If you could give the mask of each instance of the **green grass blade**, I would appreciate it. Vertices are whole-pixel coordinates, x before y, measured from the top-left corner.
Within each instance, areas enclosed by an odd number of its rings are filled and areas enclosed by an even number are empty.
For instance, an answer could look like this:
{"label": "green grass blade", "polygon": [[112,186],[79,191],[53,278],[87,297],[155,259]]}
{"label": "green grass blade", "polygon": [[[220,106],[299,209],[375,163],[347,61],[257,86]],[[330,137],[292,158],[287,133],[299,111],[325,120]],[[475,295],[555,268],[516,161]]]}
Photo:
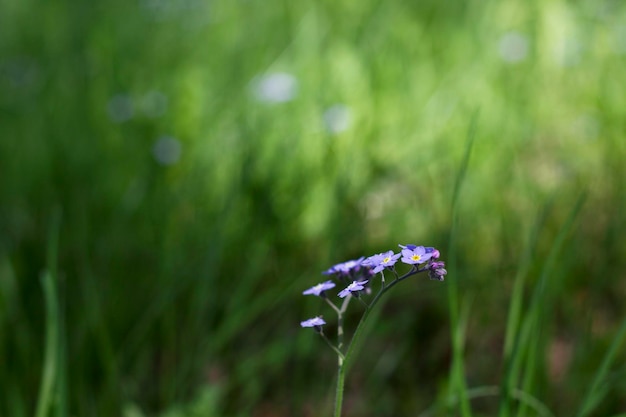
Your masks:
{"label": "green grass blade", "polygon": [[602,398],[606,393],[606,389],[602,389],[609,370],[613,363],[618,350],[621,345],[626,334],[626,319],[624,319],[603,360],[601,365],[596,373],[592,383],[581,404],[581,405],[576,417],[584,417],[590,414]]}
{"label": "green grass blade", "polygon": [[[522,392],[528,393],[533,391],[534,385],[536,378],[536,374],[535,370],[540,366],[539,361],[539,353],[543,351],[539,348],[542,344],[542,327],[536,324],[534,333],[532,338],[533,342],[529,345],[524,368],[525,370],[522,385]],[[528,415],[528,404],[521,401],[517,413],[518,416],[524,416]],[[539,306],[537,317],[541,314],[542,309]]]}
{"label": "green grass blade", "polygon": [[542,402],[538,399],[532,395],[524,391],[517,389],[515,389],[512,394],[513,398],[517,399],[521,404],[526,406],[534,410],[539,416],[544,417],[554,417],[554,415],[548,407]]}
{"label": "green grass blade", "polygon": [[503,361],[505,365],[505,372],[502,379],[503,383],[502,390],[503,394],[500,399],[500,415],[505,417],[509,415],[510,401],[512,392],[505,382],[509,380],[508,370],[511,370],[510,364],[511,364],[515,338],[519,331],[522,319],[522,306],[524,295],[524,286],[533,258],[533,254],[536,247],[539,235],[551,206],[551,201],[548,201],[542,208],[537,217],[527,239],[518,270],[515,277],[511,297],[511,301],[507,318],[507,323],[505,331],[505,337],[503,353]]}
{"label": "green grass blade", "polygon": [[539,233],[543,226],[546,216],[550,209],[551,203],[549,202],[544,205],[535,222],[529,235],[514,282],[512,293],[505,334],[504,348],[503,352],[505,363],[509,362],[512,353],[515,337],[518,332],[521,320],[522,304],[524,292],[524,283],[532,262],[533,254],[537,244]]}
{"label": "green grass blade", "polygon": [[535,285],[527,313],[522,323],[521,330],[516,341],[511,355],[511,359],[506,369],[504,378],[502,395],[506,398],[501,403],[499,414],[501,416],[509,416],[508,402],[508,398],[517,385],[521,374],[523,360],[532,361],[533,357],[529,344],[531,340],[536,340],[540,330],[539,321],[542,303],[545,295],[548,278],[553,271],[566,238],[585,201],[585,196],[583,193],[577,200],[564,223],[561,227],[553,245],[552,246],[543,267],[538,281]]}
{"label": "green grass blade", "polygon": [[[527,354],[525,359],[526,363],[524,368],[533,371],[535,368],[537,350],[537,346],[542,328],[539,324],[541,317],[542,309],[547,292],[549,278],[555,270],[561,251],[577,217],[583,206],[586,197],[583,193],[577,199],[564,223],[561,227],[544,265],[532,296],[527,316],[523,324],[520,342]],[[523,355],[515,358],[514,367],[514,374],[516,378],[520,375]],[[525,374],[525,385],[530,383],[533,375]],[[528,392],[530,385],[523,387]],[[535,341],[533,345],[529,345],[531,340]]]}
{"label": "green grass blade", "polygon": [[448,298],[453,356],[450,372],[450,398],[457,396],[460,400],[461,415],[465,417],[471,416],[471,410],[467,392],[465,377],[463,351],[464,347],[463,338],[463,321],[459,316],[459,305],[456,244],[456,233],[458,218],[458,202],[462,184],[466,176],[475,136],[478,111],[476,111],[471,120],[467,135],[465,151],[455,183],[452,198],[452,217],[447,263],[449,272],[448,287]]}
{"label": "green grass blade", "polygon": [[466,176],[473,147],[476,133],[477,126],[476,128],[479,112],[477,109],[472,116],[466,137],[466,145],[464,154],[458,174],[455,181],[452,198],[452,208],[453,214],[456,214],[461,188]]}
{"label": "green grass blade", "polygon": [[59,337],[58,320],[58,308],[55,288],[53,278],[51,273],[47,271],[41,277],[44,292],[46,308],[46,335],[45,354],[43,372],[39,393],[36,412],[36,417],[46,417],[49,413],[52,403],[52,397],[58,370],[58,341]]}
{"label": "green grass blade", "polygon": [[57,417],[64,417],[68,416],[68,406],[67,402],[68,398],[67,375],[67,347],[66,343],[67,339],[67,332],[65,320],[64,295],[63,287],[59,286],[57,297],[59,306],[58,315],[58,340],[57,359],[58,363],[57,372],[56,401],[55,413]]}
{"label": "green grass blade", "polygon": [[36,417],[45,417],[49,414],[55,399],[55,389],[59,389],[60,349],[60,326],[59,303],[56,286],[59,230],[60,224],[60,210],[56,209],[54,213],[48,238],[47,259],[48,268],[41,277],[44,295],[46,315],[46,334],[44,364],[36,410]]}
{"label": "green grass blade", "polygon": [[[536,413],[539,417],[555,417],[549,408],[541,401],[532,395],[516,388],[511,394],[513,398],[526,405]],[[470,400],[496,396],[500,396],[501,392],[501,387],[493,385],[495,386],[483,386],[467,389],[467,395]],[[418,417],[428,417],[438,415],[437,410],[437,405],[435,404],[418,415]],[[453,405],[458,404],[458,398],[452,398]],[[612,416],[615,417],[623,417],[621,416]]]}

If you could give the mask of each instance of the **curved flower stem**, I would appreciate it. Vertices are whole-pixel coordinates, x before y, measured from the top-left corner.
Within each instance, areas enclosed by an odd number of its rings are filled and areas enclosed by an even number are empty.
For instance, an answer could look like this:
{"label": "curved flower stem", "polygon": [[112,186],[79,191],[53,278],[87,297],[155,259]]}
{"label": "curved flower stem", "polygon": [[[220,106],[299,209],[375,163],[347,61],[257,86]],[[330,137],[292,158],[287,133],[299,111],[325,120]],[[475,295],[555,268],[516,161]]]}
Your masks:
{"label": "curved flower stem", "polygon": [[398,280],[399,277],[397,271],[396,272],[395,267],[392,267],[391,270],[394,275],[396,280]]}
{"label": "curved flower stem", "polygon": [[341,413],[343,397],[344,385],[346,366],[346,361],[354,350],[355,343],[360,335],[365,322],[375,304],[380,298],[387,288],[393,286],[393,283],[381,290],[365,310],[357,327],[351,341],[343,358],[340,358],[338,369],[334,417],[341,417]]}
{"label": "curved flower stem", "polygon": [[[365,323],[371,312],[384,293],[403,280],[410,276],[427,270],[426,267],[419,269],[414,267],[408,272],[399,278],[396,273],[396,279],[387,285],[383,282],[381,289],[367,306],[360,320],[349,344],[344,357],[339,357],[339,361],[336,392],[334,417],[341,417],[341,413],[343,397],[345,375],[347,362],[353,353],[365,326]],[[343,334],[343,313],[351,296],[348,296],[339,314],[339,330],[342,337],[339,346],[340,350],[342,348]]]}
{"label": "curved flower stem", "polygon": [[326,297],[323,297],[323,298],[331,307],[337,314],[341,314],[339,308],[331,301]]}
{"label": "curved flower stem", "polygon": [[339,350],[339,348],[332,344],[332,343],[326,336],[323,332],[320,332],[320,335],[334,352],[335,351],[337,354],[340,360],[343,361],[345,357],[344,357],[343,353]]}

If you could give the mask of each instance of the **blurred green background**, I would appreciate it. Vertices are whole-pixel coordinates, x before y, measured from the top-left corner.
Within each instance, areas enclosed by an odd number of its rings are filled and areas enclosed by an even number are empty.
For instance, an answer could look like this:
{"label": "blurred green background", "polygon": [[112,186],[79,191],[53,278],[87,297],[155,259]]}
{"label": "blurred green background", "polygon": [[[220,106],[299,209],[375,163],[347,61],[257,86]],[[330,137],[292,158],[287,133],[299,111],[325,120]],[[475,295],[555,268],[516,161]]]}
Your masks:
{"label": "blurred green background", "polygon": [[[580,195],[585,200],[549,273],[536,340],[539,362],[524,372],[534,374],[533,393],[559,415],[573,415],[625,313],[626,227],[626,6],[621,1],[382,1],[378,0],[298,1],[145,0],[100,2],[5,0],[0,5],[0,416],[33,416],[44,369],[46,311],[41,276],[57,259],[60,337],[52,415],[93,416],[329,416],[334,390],[334,355],[314,333],[299,328],[299,320],[332,312],[318,300],[300,293],[323,279],[321,272],[335,263],[413,243],[439,247],[445,260],[452,246],[457,253],[453,272],[443,284],[419,279],[392,290],[346,382],[345,412],[349,416],[413,416],[442,400],[448,384],[451,348],[447,285],[458,284],[465,328],[465,370],[468,387],[501,384],[501,357],[513,284],[526,248],[531,250],[524,287],[527,300],[558,234]],[[626,411],[626,356],[622,348],[611,371],[597,416]],[[475,124],[474,144],[457,205],[458,222],[451,243],[452,197],[472,120]],[[46,256],[56,213],[60,213],[58,258]],[[478,414],[493,415],[495,400],[486,397],[473,403]],[[358,320],[357,304],[347,322]]]}

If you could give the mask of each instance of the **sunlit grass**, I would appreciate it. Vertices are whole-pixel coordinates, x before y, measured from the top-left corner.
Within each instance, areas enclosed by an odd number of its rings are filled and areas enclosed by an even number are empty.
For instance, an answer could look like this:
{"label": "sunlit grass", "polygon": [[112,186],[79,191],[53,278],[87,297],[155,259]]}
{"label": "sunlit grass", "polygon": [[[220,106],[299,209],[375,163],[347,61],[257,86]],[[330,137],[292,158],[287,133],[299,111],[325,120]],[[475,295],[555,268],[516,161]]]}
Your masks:
{"label": "sunlit grass", "polygon": [[[499,411],[492,387],[499,386],[501,414],[528,413],[519,396],[532,395],[556,415],[617,414],[626,408],[620,345],[623,296],[626,167],[623,111],[626,105],[624,6],[615,2],[487,2],[461,5],[455,2],[212,2],[195,0],[86,3],[59,0],[44,6],[26,2],[6,2],[0,21],[0,321],[1,386],[8,387],[0,406],[0,415],[25,416],[37,412],[32,400],[41,392],[40,409],[75,415],[290,415],[323,415],[317,402],[332,391],[310,372],[333,365],[302,337],[296,324],[315,307],[297,296],[330,264],[400,242],[418,242],[455,250],[455,273],[446,284],[457,300],[428,285],[405,290],[369,330],[373,343],[360,353],[363,363],[345,390],[347,415],[417,415],[421,410],[470,405],[475,415]],[[56,364],[57,378],[67,383],[67,405],[47,395],[53,353],[45,354],[47,321],[54,322],[39,279],[53,276],[65,328],[56,333],[69,362]],[[57,272],[50,272],[49,233],[55,207],[62,207]],[[455,189],[471,123],[475,126],[471,157],[459,193]],[[271,83],[259,95],[258,82],[280,73],[287,84]],[[342,125],[328,116],[330,109],[345,109],[350,119]],[[557,341],[569,349],[569,357],[555,358],[550,347]],[[559,377],[550,369],[558,360],[564,367]],[[458,374],[450,381],[451,356]],[[406,338],[391,337],[396,325]],[[545,284],[543,297],[532,295]]]}

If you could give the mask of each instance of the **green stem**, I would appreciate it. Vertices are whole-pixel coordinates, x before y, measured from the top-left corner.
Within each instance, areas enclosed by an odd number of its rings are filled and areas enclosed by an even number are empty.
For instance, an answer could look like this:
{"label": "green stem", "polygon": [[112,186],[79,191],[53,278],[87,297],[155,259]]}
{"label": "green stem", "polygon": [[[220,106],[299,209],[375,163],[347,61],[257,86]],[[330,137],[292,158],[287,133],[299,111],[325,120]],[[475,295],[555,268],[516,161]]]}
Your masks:
{"label": "green stem", "polygon": [[340,367],[343,360],[344,360],[344,356],[342,352],[335,346],[332,343],[326,336],[323,332],[320,332],[320,335],[334,352],[337,353],[339,360],[339,365]]}
{"label": "green stem", "polygon": [[337,382],[336,391],[335,406],[334,417],[341,417],[341,413],[342,407],[344,386],[345,374],[345,366],[341,364],[338,368]]}
{"label": "green stem", "polygon": [[[52,224],[49,232],[47,258],[47,269],[41,277],[45,301],[46,318],[44,362],[35,417],[45,417],[49,414],[55,400],[55,390],[57,394],[60,386],[64,381],[59,368],[61,356],[60,326],[61,326],[59,302],[57,291],[57,267],[59,236],[61,213],[60,208],[56,208],[53,213]],[[64,409],[65,398],[58,398],[56,400],[62,402],[58,409],[63,413]]]}
{"label": "green stem", "polygon": [[344,321],[344,315],[352,297],[350,293],[344,300],[340,309],[336,308],[332,302],[328,301],[334,308],[337,313],[338,317],[337,341],[337,345],[336,349],[324,335],[324,338],[331,347],[338,355],[338,372],[335,401],[335,408],[334,417],[340,417],[343,399],[343,395],[345,375],[345,370],[344,366],[345,356],[342,352],[343,347],[344,333],[343,327]]}
{"label": "green stem", "polygon": [[331,307],[337,314],[341,314],[339,308],[331,301],[325,296],[323,298]]}
{"label": "green stem", "polygon": [[42,284],[44,289],[46,313],[46,329],[44,365],[36,411],[36,417],[46,417],[52,407],[55,385],[55,383],[58,379],[58,340],[59,336],[58,321],[58,302],[53,274],[47,270],[42,276]]}
{"label": "green stem", "polygon": [[[338,317],[337,344],[337,348],[341,351],[343,348],[344,332],[343,328],[344,318],[344,314],[347,308],[352,297],[350,294],[344,300],[342,304],[341,309],[337,310]],[[341,367],[343,363],[344,357],[340,356],[337,364]]]}
{"label": "green stem", "polygon": [[418,270],[416,267],[403,276],[394,280],[388,285],[383,285],[380,290],[365,310],[358,324],[345,354],[345,360],[348,361],[357,344],[363,329],[365,323],[371,312],[382,296],[385,293],[400,282],[412,275],[413,275],[419,272],[424,272],[425,269]]}
{"label": "green stem", "polygon": [[341,417],[341,411],[343,398],[344,384],[347,361],[353,352],[364,327],[364,325],[372,310],[384,293],[400,281],[402,279],[397,279],[387,286],[383,286],[369,305],[365,310],[359,322],[348,347],[346,353],[343,358],[340,358],[340,364],[338,368],[337,385],[335,403],[335,410],[334,417]]}
{"label": "green stem", "polygon": [[[343,398],[344,385],[347,362],[349,358],[353,353],[365,326],[365,323],[371,312],[384,293],[403,280],[420,272],[425,272],[426,268],[420,269],[413,267],[410,271],[400,277],[396,275],[396,279],[386,286],[384,280],[380,290],[369,304],[364,303],[366,307],[353,335],[346,351],[345,355],[339,355],[336,392],[334,417],[341,417],[341,413]],[[338,347],[341,352],[343,345],[343,314],[346,310],[349,302],[352,297],[350,294],[345,300],[341,308],[338,313]]]}

